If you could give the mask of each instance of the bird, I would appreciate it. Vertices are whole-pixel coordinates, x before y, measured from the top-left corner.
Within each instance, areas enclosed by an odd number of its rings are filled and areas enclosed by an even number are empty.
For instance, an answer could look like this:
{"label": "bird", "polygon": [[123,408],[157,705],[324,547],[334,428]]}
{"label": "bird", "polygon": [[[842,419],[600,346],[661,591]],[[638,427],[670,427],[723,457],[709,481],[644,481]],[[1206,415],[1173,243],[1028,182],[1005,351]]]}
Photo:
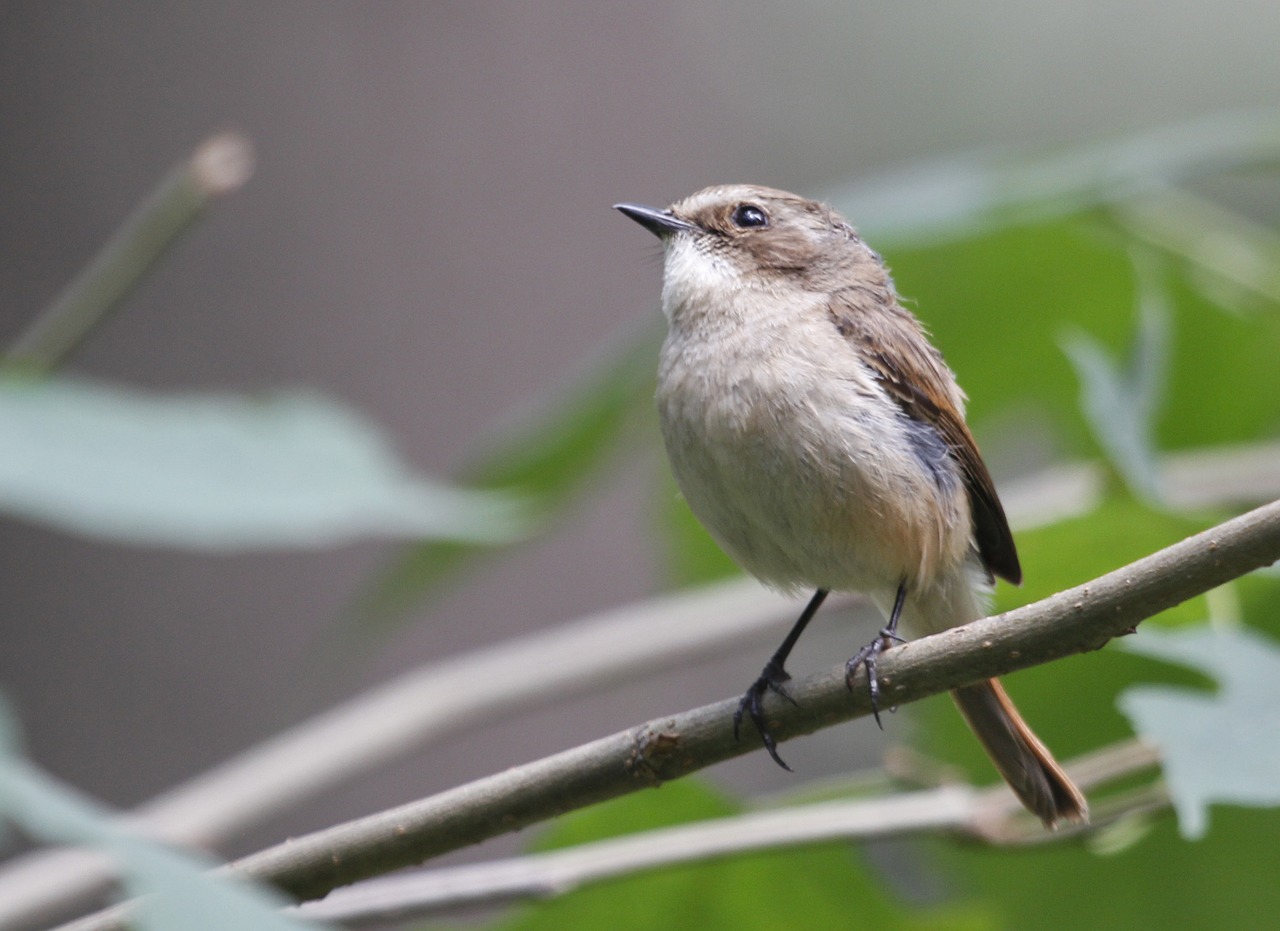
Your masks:
{"label": "bird", "polygon": [[[694,514],[733,560],[762,583],[783,593],[813,592],[800,617],[738,703],[733,732],[749,717],[773,760],[787,770],[763,714],[766,693],[785,695],[787,657],[830,591],[862,592],[887,618],[877,637],[846,662],[846,681],[865,666],[877,723],[880,715],[876,659],[908,630],[923,636],[984,617],[996,577],[1019,585],[1022,572],[1014,540],[996,490],[965,419],[966,395],[919,321],[902,303],[886,264],[841,214],[825,203],[756,184],[709,186],[664,208],[621,202],[614,207],[661,239],[663,250],[661,305],[668,326],[659,361],[656,400],[663,441],[678,488]],[[1024,720],[996,678],[957,688],[951,694],[962,715],[1016,797],[1049,828],[1088,820],[1087,800]]]}

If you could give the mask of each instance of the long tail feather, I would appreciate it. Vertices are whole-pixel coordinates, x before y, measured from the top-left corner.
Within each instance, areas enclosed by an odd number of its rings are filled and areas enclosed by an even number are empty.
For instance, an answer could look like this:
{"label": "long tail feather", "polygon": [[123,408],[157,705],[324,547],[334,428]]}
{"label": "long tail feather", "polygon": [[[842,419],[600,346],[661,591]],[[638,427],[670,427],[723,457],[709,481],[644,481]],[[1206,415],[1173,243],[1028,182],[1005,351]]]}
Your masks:
{"label": "long tail feather", "polygon": [[1088,818],[1087,802],[1083,795],[1024,721],[997,679],[951,692],[959,709],[986,750],[997,769],[1024,805],[1050,829],[1062,822],[1085,822]]}

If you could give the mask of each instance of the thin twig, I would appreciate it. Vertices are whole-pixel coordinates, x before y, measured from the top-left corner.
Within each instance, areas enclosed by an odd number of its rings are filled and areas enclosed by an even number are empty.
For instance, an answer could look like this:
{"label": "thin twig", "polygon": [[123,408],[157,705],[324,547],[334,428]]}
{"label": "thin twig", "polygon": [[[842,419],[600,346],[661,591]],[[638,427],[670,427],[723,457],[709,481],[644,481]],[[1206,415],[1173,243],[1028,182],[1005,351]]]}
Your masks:
{"label": "thin twig", "polygon": [[[727,643],[750,645],[792,619],[793,606],[745,579],[620,608],[413,671],[252,748],[135,809],[128,817],[147,836],[207,849],[331,787],[419,749],[425,743],[546,702],[618,684],[720,650]],[[67,916],[105,892],[114,873],[105,857],[88,850],[56,850],[31,853],[0,868],[0,931],[21,931]],[[1280,443],[1188,451],[1164,458],[1169,498],[1178,505],[1204,507],[1280,497]],[[1014,527],[1024,529],[1088,513],[1102,496],[1103,470],[1092,463],[1061,465],[1004,485],[1001,492]]]}
{"label": "thin twig", "polygon": [[[206,848],[338,783],[377,768],[428,743],[552,701],[605,688],[722,650],[726,642],[763,645],[793,611],[792,602],[745,578],[604,611],[543,631],[417,669],[264,743],[147,802],[125,817],[133,828],[150,837]],[[104,893],[114,874],[108,859],[94,850],[63,849],[33,853],[0,870],[0,927],[8,931],[42,926],[70,915]]]}
{"label": "thin twig", "polygon": [[377,880],[334,892],[329,898],[299,907],[299,916],[322,921],[359,922],[426,918],[464,906],[503,904],[522,899],[555,897],[598,881],[658,868],[764,850],[852,839],[867,839],[923,832],[962,831],[975,806],[976,792],[969,786],[957,785],[861,801],[827,802],[748,814],[641,833],[549,853]]}
{"label": "thin twig", "polygon": [[[294,840],[238,862],[236,873],[272,882],[304,898],[319,895],[362,876],[374,875],[534,823],[551,815],[666,781],[755,749],[753,742],[733,740],[731,722],[738,700],[732,699],[647,724],[390,811]],[[1280,502],[1271,503],[1104,576],[1032,605],[898,647],[881,665],[882,702],[900,704],[1075,653],[1096,649],[1151,615],[1280,558]],[[843,664],[826,673],[794,683],[794,704],[773,701],[769,709],[775,735],[782,740],[869,713],[866,689],[847,689]]]}
{"label": "thin twig", "polygon": [[4,358],[4,367],[26,374],[44,374],[59,365],[110,312],[120,304],[213,200],[239,189],[253,173],[253,151],[247,139],[235,133],[221,133],[202,142],[189,158],[176,165],[103,247],[99,253],[17,339]]}
{"label": "thin twig", "polygon": [[[753,852],[837,841],[849,841],[927,833],[954,832],[994,846],[1068,837],[1046,833],[1035,819],[1028,817],[1005,785],[983,790],[957,783],[926,790],[862,799],[798,805],[638,833],[563,850],[372,880],[341,890],[297,908],[297,914],[308,919],[354,925],[432,918],[455,909],[556,897],[599,881],[660,868]],[[1087,791],[1156,766],[1158,755],[1140,741],[1129,740],[1071,762],[1067,767],[1077,784]],[[1142,789],[1138,795],[1127,793],[1118,805],[1095,805],[1094,827],[1149,809],[1153,790]]]}
{"label": "thin twig", "polygon": [[[736,698],[666,717],[412,803],[288,841],[231,864],[231,874],[273,884],[302,900],[320,897],[341,885],[388,872],[598,802],[673,779],[756,749],[755,741],[733,739],[732,722]],[[967,684],[1101,647],[1110,639],[1132,631],[1142,620],[1228,581],[1280,560],[1280,504],[1277,500],[1103,576],[1030,605],[889,650],[880,666],[882,703],[901,705]],[[825,673],[794,682],[790,692],[796,703],[771,701],[768,710],[774,736],[784,740],[870,713],[870,704],[862,674],[847,688],[843,663]],[[121,928],[119,913],[77,921],[75,930]]]}

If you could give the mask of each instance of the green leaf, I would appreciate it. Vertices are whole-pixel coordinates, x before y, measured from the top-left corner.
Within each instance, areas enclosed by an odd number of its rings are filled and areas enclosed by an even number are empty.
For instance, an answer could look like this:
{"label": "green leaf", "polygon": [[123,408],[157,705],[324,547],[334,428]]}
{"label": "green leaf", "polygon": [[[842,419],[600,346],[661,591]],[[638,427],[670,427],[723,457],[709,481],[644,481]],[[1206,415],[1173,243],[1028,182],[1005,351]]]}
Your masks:
{"label": "green leaf", "polygon": [[1210,302],[1236,313],[1251,313],[1280,301],[1280,235],[1272,227],[1230,207],[1182,188],[1164,187],[1114,206],[1109,214],[1123,233],[1160,250],[1186,267],[1189,283]]}
{"label": "green leaf", "polygon": [[[970,399],[968,416],[989,459],[993,450],[986,427],[996,418],[1018,421],[1011,433],[1020,441],[1028,432],[1028,422],[1053,443],[1047,454],[1094,452],[1079,410],[1077,380],[1054,335],[1069,326],[1085,329],[1103,341],[1119,343],[1126,337],[1134,299],[1131,255],[1113,239],[1096,236],[1094,226],[1080,221],[1057,221],[1040,225],[1005,229],[943,244],[892,248],[886,253],[900,291],[929,330]],[[998,457],[988,465],[999,466]]]}
{"label": "green leaf", "polygon": [[[1004,916],[1007,928],[1114,928],[1137,929],[1252,927],[1258,915],[1280,914],[1280,890],[1272,866],[1280,822],[1280,810],[1220,806],[1213,809],[1212,830],[1195,843],[1183,839],[1173,814],[1144,817],[1134,830],[1146,832],[1137,843],[1100,857],[1094,843],[1048,844],[1032,848],[986,849],[967,844],[929,843],[937,862],[947,869],[950,879]],[[1153,661],[1119,646],[1050,664],[1009,678],[1009,686],[1028,721],[1062,760],[1132,734],[1132,726],[1116,707],[1116,696],[1153,672]],[[1019,535],[1036,565],[1028,575],[1031,598],[1078,581],[1195,528],[1189,521],[1161,512],[1146,512],[1130,499],[1112,499],[1094,517]],[[1241,616],[1280,638],[1280,578],[1256,572],[1231,584],[1231,595]],[[973,771],[995,778],[948,702],[936,701],[927,716],[932,737],[948,734],[947,760],[972,750]],[[1153,621],[1165,630],[1170,620],[1200,624],[1214,607],[1200,597]],[[1167,678],[1190,688],[1205,688],[1197,669],[1168,667]],[[1141,640],[1153,622],[1147,622],[1138,636],[1117,643]],[[927,752],[939,753],[937,738],[925,745]]]}
{"label": "green leaf", "polygon": [[[1004,610],[1037,601],[1118,568],[1203,530],[1222,520],[1222,515],[1170,513],[1117,493],[1104,498],[1093,513],[1015,534],[1024,570],[1024,584],[1019,587],[1000,584],[997,589],[997,609]],[[1199,596],[1157,615],[1161,624],[1201,623],[1207,612],[1206,600]]]}
{"label": "green leaf", "polygon": [[[1001,583],[996,589],[995,610],[1004,611],[1045,598],[1108,572],[1212,525],[1212,518],[1195,519],[1148,508],[1131,498],[1118,495],[1104,500],[1097,510],[1087,516],[1016,534],[1025,581],[1020,588]],[[1107,649],[1064,659],[1004,677],[1005,685],[1030,725],[1061,760],[1131,736],[1130,727],[1114,705],[1115,696],[1141,673],[1141,662],[1119,650]],[[950,700],[942,696],[904,708],[897,717],[907,719],[897,732],[887,719],[888,733],[910,741],[924,754],[959,766],[978,784],[992,784],[999,780],[995,770]],[[1202,596],[1164,612],[1150,622],[1174,627],[1202,623],[1210,608]],[[914,734],[906,730],[910,724],[918,725]]]}
{"label": "green leaf", "polygon": [[1207,300],[1183,274],[1170,281],[1176,312],[1169,390],[1159,430],[1159,446],[1168,449],[1255,441],[1280,435],[1280,350],[1280,315],[1274,312],[1242,314],[1228,312]]}
{"label": "green leaf", "polygon": [[61,379],[0,382],[0,435],[5,437],[5,455],[0,458],[0,509],[76,533],[120,541],[211,550],[277,547],[316,547],[367,536],[434,537],[488,544],[512,538],[523,529],[522,510],[510,496],[454,489],[411,473],[369,423],[334,403],[309,395],[283,395],[261,400],[227,394],[156,395],[113,386]]}
{"label": "green leaf", "polygon": [[[970,398],[969,420],[998,479],[1004,459],[1024,469],[1038,461],[1099,454],[1098,446],[1080,411],[1079,382],[1057,337],[1066,330],[1087,331],[1096,342],[1119,347],[1132,340],[1134,291],[1132,252],[1123,241],[1088,221],[1057,221],[1035,226],[1011,228],[933,246],[891,248],[887,254],[900,290],[929,329]],[[1214,306],[1179,271],[1161,282],[1169,303],[1171,332],[1161,413],[1154,424],[1153,446],[1166,450],[1258,441],[1280,430],[1280,314],[1232,314]]]}
{"label": "green leaf", "polygon": [[[656,928],[697,928],[701,931],[773,931],[782,926],[818,931],[861,927],[918,931],[981,931],[995,927],[982,911],[968,904],[924,909],[909,907],[890,898],[859,864],[854,852],[845,845],[828,843],[811,847],[748,855],[657,870],[584,888],[566,896],[524,909],[514,917],[494,925],[502,931],[535,931],[570,928],[607,928],[617,931],[651,931]],[[743,807],[695,780],[682,780],[652,792],[640,793],[561,819],[538,845],[540,849],[564,847],[636,831],[739,813]]]}
{"label": "green leaf", "polygon": [[1069,331],[1063,338],[1063,348],[1075,369],[1081,385],[1081,406],[1087,423],[1113,465],[1136,495],[1153,505],[1163,500],[1154,441],[1156,416],[1161,404],[1166,378],[1170,315],[1163,289],[1145,263],[1138,263],[1139,292],[1138,323],[1129,359],[1116,362],[1102,345],[1080,329]]}
{"label": "green leaf", "polygon": [[1172,818],[1157,821],[1143,841],[1109,856],[1098,856],[1084,843],[1058,843],[1008,849],[993,849],[937,843],[928,845],[955,883],[1002,916],[1004,929],[1124,929],[1128,931],[1167,931],[1171,929],[1258,928],[1259,916],[1280,914],[1280,885],[1274,881],[1275,838],[1280,827],[1280,812],[1228,809],[1215,819],[1215,829],[1203,842],[1187,843],[1178,834]]}
{"label": "green leaf", "polygon": [[1280,806],[1280,645],[1246,629],[1220,630],[1204,627],[1191,630],[1170,631],[1148,630],[1124,642],[1125,650],[1189,667],[1216,679],[1220,686],[1216,694],[1167,687],[1141,686],[1130,688],[1119,696],[1118,705],[1141,735],[1161,747],[1165,775],[1184,838],[1199,839],[1208,828],[1208,805],[1214,802],[1261,807]]}

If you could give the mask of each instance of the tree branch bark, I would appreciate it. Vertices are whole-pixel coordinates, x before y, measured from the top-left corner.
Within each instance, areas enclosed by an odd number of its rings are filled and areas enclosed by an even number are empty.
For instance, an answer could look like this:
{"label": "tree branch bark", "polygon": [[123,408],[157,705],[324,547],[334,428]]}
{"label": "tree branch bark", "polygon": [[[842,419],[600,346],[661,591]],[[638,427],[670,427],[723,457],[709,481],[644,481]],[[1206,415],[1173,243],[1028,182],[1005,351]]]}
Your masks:
{"label": "tree branch bark", "polygon": [[[295,913],[309,920],[338,923],[345,927],[439,918],[459,909],[498,905],[531,899],[546,900],[607,879],[633,875],[648,870],[759,851],[814,844],[916,834],[956,833],[981,843],[1004,846],[1039,843],[1081,833],[1088,827],[1073,825],[1051,835],[1021,805],[1004,783],[980,789],[967,784],[953,783],[920,790],[857,799],[786,806],[621,836],[563,849],[512,858],[378,878],[336,891],[324,899],[300,906]],[[1156,767],[1160,757],[1153,747],[1131,739],[1066,764],[1078,786],[1086,790]],[[1094,809],[1094,828],[1156,805],[1168,807],[1169,797],[1157,788],[1148,787]]]}
{"label": "tree branch bark", "polygon": [[[413,670],[242,753],[139,806],[126,816],[140,831],[158,839],[208,849],[304,800],[446,735],[534,705],[626,681],[734,644],[740,648],[793,618],[793,604],[743,579],[617,608],[532,635]],[[53,849],[26,854],[0,866],[0,931],[29,931],[70,915],[104,894],[112,878],[112,866],[102,854],[81,849]],[[1280,442],[1182,451],[1161,461],[1172,505],[1193,508],[1245,506],[1280,496]],[[1106,480],[1100,465],[1082,462],[1059,465],[1002,486],[1004,505],[1015,529],[1025,529],[1088,513],[1096,506]]]}
{"label": "tree branch bark", "polygon": [[[755,740],[734,741],[731,721],[737,698],[666,717],[400,807],[297,838],[238,861],[228,868],[232,874],[273,884],[302,900],[320,897],[337,887],[434,857],[581,807],[687,775],[712,764],[759,749]],[[1036,603],[888,650],[879,666],[884,702],[902,704],[1076,653],[1097,649],[1114,637],[1131,632],[1140,621],[1232,579],[1280,560],[1280,504],[1277,500],[1089,582]],[[773,700],[768,710],[775,736],[782,741],[871,712],[862,674],[848,690],[843,665],[795,682],[790,690],[796,704]],[[117,912],[68,925],[76,931],[122,928]]]}
{"label": "tree branch bark", "polygon": [[[235,863],[232,872],[276,884],[300,898],[314,898],[345,884],[433,857],[586,805],[687,775],[715,763],[758,749],[755,740],[734,740],[731,722],[737,698],[663,718],[404,806],[287,842]],[[1100,647],[1112,638],[1129,632],[1142,620],[1241,575],[1280,560],[1280,502],[1273,502],[1087,583],[1030,605],[892,649],[880,663],[882,693],[887,704],[903,704],[980,680]],[[793,684],[794,704],[773,700],[768,711],[776,738],[784,740],[871,712],[862,674],[849,692],[842,665]]]}

